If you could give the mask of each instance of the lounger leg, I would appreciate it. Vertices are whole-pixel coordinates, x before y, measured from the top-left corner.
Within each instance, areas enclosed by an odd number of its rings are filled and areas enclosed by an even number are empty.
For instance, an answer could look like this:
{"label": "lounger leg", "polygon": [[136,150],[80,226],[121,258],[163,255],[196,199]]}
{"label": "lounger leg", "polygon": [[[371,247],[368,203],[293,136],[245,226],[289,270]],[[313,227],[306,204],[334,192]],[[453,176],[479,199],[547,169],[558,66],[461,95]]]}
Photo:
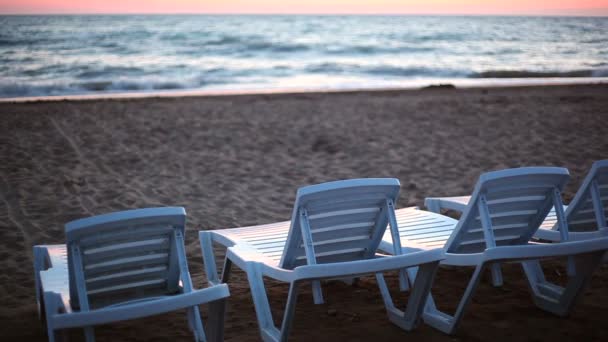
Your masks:
{"label": "lounger leg", "polygon": [[48,254],[47,249],[39,246],[34,246],[33,250],[34,268],[35,275],[34,276],[36,293],[36,297],[38,305],[38,310],[39,318],[44,320],[44,301],[42,297],[41,285],[40,278],[40,272],[44,270],[48,269]]}
{"label": "lounger leg", "polygon": [[410,290],[410,281],[414,282],[413,281],[413,279],[410,280],[407,274],[407,270],[406,269],[403,269],[399,270],[399,279],[400,291],[404,292]]}
{"label": "lounger leg", "polygon": [[312,281],[312,286],[313,298],[314,304],[323,304],[324,302],[321,285],[320,281],[316,280],[317,281]]}
{"label": "lounger leg", "polygon": [[539,260],[533,260],[522,262],[522,265],[526,274],[535,304],[540,308],[544,310],[560,316],[567,316],[580,297],[589,284],[593,273],[597,267],[601,264],[604,256],[604,251],[597,252],[577,255],[569,258],[569,263],[572,262],[576,269],[576,274],[569,277],[566,287],[564,288],[549,282],[545,278]]}
{"label": "lounger leg", "polygon": [[198,306],[194,306],[187,308],[187,315],[188,319],[189,327],[195,338],[195,341],[199,342],[203,342],[207,341],[206,339]]}
{"label": "lounger leg", "polygon": [[252,262],[247,264],[245,269],[249,283],[252,297],[259,325],[262,340],[267,341],[272,341],[274,342],[279,341],[280,336],[280,332],[274,325],[267,295],[265,289],[262,275],[260,269],[260,265]]}
{"label": "lounger leg", "polygon": [[216,285],[220,283],[218,276],[217,268],[214,254],[213,249],[211,234],[209,232],[201,231],[199,233],[199,237],[201,248],[205,272],[210,286]]}
{"label": "lounger leg", "polygon": [[391,314],[389,313],[396,309],[394,305],[393,300],[387,285],[384,277],[382,273],[377,273],[375,274],[380,293],[383,299],[385,307],[390,318]]}
{"label": "lounger leg", "polygon": [[52,327],[47,325],[47,332],[48,340],[49,342],[53,342],[62,341],[63,340],[60,335],[60,332],[55,331]]}
{"label": "lounger leg", "polygon": [[209,316],[207,320],[207,336],[209,342],[220,342],[224,341],[224,324],[226,308],[226,302],[225,298],[220,300],[214,301],[209,303]]}
{"label": "lounger leg", "polygon": [[280,342],[286,342],[288,338],[290,330],[291,329],[296,305],[298,292],[298,284],[294,282],[290,284],[290,286],[287,303],[285,309],[280,334]]}
{"label": "lounger leg", "polygon": [[428,303],[423,316],[425,323],[426,323],[447,334],[451,334],[455,332],[459,324],[468,305],[469,304],[481,278],[482,273],[486,265],[482,264],[477,266],[472,277],[458,306],[454,316],[449,315],[436,309],[432,310],[429,308]]}
{"label": "lounger leg", "polygon": [[224,261],[223,270],[222,268],[221,282],[223,283],[227,283],[229,279],[231,272],[232,265],[232,261],[226,256]]}
{"label": "lounger leg", "polygon": [[440,262],[438,262],[424,264],[418,267],[417,273],[414,279],[414,283],[410,295],[404,314],[404,323],[409,331],[410,330],[416,327],[423,311],[427,303],[432,285]]}
{"label": "lounger leg", "polygon": [[51,293],[42,293],[42,299],[45,305],[44,304],[45,309],[44,313],[47,332],[49,342],[63,341],[65,331],[57,331],[54,327],[54,322],[53,315],[54,315],[60,312],[60,299],[58,295]]}
{"label": "lounger leg", "polygon": [[[430,287],[429,290],[429,294],[428,294],[424,308],[425,311],[429,311],[428,310],[432,311],[436,310],[436,306],[432,295],[430,292]],[[417,276],[418,268],[419,267],[412,267],[407,269],[408,277],[410,280],[415,281]],[[433,277],[433,282],[434,280],[434,275]],[[432,284],[431,282],[431,286],[432,288]]]}
{"label": "lounger leg", "polygon": [[503,284],[503,279],[501,269],[501,265],[498,263],[493,263],[491,266],[492,283],[494,287],[501,287]]}
{"label": "lounger leg", "polygon": [[48,324],[48,320],[47,323],[47,331],[48,341],[51,342],[61,341],[63,340],[61,337],[60,332],[58,332],[53,329],[52,325]]}
{"label": "lounger leg", "polygon": [[405,311],[401,311],[395,307],[391,296],[382,273],[377,273],[376,277],[378,284],[387,312],[390,321],[405,330],[410,331],[416,327],[423,311],[427,305],[427,302],[434,277],[439,264],[438,262],[434,262],[417,267],[418,270],[412,270],[410,277],[414,282]]}
{"label": "lounger leg", "polygon": [[94,328],[90,326],[84,328],[85,340],[88,342],[95,342],[94,329]]}

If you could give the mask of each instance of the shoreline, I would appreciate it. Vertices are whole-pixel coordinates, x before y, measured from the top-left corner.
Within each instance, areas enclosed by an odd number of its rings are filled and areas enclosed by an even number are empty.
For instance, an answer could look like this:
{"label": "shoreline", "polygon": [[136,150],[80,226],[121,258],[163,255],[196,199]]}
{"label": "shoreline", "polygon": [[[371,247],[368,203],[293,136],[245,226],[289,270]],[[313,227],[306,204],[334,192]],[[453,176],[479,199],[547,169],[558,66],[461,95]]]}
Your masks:
{"label": "shoreline", "polygon": [[542,87],[576,85],[603,85],[608,84],[608,77],[582,77],[578,78],[559,77],[555,78],[509,78],[487,79],[438,79],[432,82],[427,79],[403,81],[401,85],[393,87],[389,86],[367,87],[327,87],[311,88],[305,87],[283,88],[254,88],[232,89],[233,88],[203,90],[199,89],[163,90],[155,91],[88,93],[84,94],[35,96],[0,98],[0,103],[20,103],[43,102],[101,100],[124,99],[169,98],[194,97],[238,96],[242,95],[303,94],[344,93],[409,91],[426,90],[430,88],[446,88],[467,89],[537,87]]}

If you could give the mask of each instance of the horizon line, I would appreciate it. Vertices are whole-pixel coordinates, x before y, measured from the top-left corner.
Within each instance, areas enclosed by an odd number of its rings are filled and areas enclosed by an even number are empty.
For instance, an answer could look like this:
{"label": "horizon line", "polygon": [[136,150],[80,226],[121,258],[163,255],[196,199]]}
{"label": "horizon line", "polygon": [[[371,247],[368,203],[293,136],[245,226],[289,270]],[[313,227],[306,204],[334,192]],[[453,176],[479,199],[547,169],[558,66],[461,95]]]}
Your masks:
{"label": "horizon line", "polygon": [[275,15],[294,16],[488,16],[511,17],[604,17],[608,17],[608,7],[604,8],[599,8],[589,9],[590,11],[597,10],[607,11],[604,13],[595,14],[591,13],[515,13],[414,13],[387,13],[383,12],[371,13],[356,13],[352,12],[334,13],[320,13],[316,12],[302,13],[268,12],[30,12],[14,12],[0,13],[0,16],[40,16],[44,15],[51,16],[55,15],[59,16],[64,15],[207,15],[211,16],[215,15],[222,16],[271,16]]}

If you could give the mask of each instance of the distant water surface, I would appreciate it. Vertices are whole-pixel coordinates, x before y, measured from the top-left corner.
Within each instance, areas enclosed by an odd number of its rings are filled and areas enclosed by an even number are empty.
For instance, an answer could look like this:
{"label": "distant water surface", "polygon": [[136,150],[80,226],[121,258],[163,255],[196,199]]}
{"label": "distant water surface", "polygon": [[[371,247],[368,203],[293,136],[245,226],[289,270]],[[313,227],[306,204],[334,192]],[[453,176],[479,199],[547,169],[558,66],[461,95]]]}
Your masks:
{"label": "distant water surface", "polygon": [[608,18],[538,17],[366,16],[210,16],[205,15],[95,16],[0,16],[0,97],[8,97],[190,89],[211,90],[264,88],[362,88],[399,86],[405,82],[456,79],[579,77],[608,77]]}

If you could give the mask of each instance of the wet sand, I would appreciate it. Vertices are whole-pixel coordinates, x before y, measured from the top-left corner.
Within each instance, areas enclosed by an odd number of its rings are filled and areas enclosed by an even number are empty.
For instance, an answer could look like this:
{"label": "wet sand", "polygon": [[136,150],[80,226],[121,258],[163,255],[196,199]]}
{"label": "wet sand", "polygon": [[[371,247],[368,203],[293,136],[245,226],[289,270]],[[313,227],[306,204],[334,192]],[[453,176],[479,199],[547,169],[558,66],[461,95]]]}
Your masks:
{"label": "wet sand", "polygon": [[[568,167],[573,177],[563,196],[568,203],[593,161],[608,158],[608,85],[472,89],[430,89],[426,90],[254,95],[43,102],[0,104],[0,251],[5,271],[0,273],[0,330],[6,340],[46,340],[36,313],[31,247],[36,244],[64,242],[63,224],[72,219],[119,210],[153,206],[184,206],[188,214],[187,248],[192,276],[197,287],[206,286],[196,231],[289,220],[296,189],[303,185],[355,177],[397,177],[403,183],[398,207],[422,205],[425,196],[469,194],[480,172],[518,166],[551,165]],[[534,307],[519,264],[504,266],[505,287],[497,289],[490,286],[488,273],[480,286],[457,334],[449,337],[425,325],[413,332],[403,332],[388,321],[374,278],[364,278],[354,287],[333,281],[324,286],[326,305],[313,305],[309,287],[302,287],[290,340],[353,340],[507,341],[602,340],[608,336],[605,314],[608,309],[608,266],[598,270],[588,290],[569,318],[557,318]],[[184,314],[180,312],[96,328],[98,341],[191,341]],[[259,341],[256,319],[244,274],[236,271],[231,281],[225,335],[228,341]],[[433,292],[441,308],[454,309],[472,270],[450,268],[439,271]],[[287,295],[287,285],[269,282],[269,293],[277,324]],[[546,268],[551,278],[564,281],[566,273],[557,261],[549,261]],[[73,340],[83,340],[80,330],[72,330]],[[391,275],[388,282],[396,289],[396,277]],[[395,293],[403,304],[408,295]]]}

